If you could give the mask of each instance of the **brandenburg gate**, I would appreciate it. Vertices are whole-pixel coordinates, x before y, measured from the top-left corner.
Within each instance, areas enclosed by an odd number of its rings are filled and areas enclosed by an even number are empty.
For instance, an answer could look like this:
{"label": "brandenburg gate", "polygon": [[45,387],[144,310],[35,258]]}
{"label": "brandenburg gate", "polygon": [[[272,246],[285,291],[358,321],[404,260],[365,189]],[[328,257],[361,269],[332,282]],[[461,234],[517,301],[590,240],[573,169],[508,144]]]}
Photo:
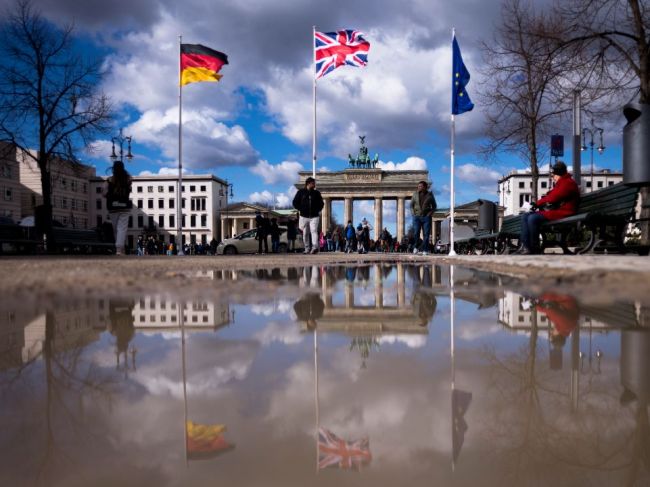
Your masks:
{"label": "brandenburg gate", "polygon": [[[344,227],[350,219],[356,226],[359,222],[353,218],[353,200],[374,200],[374,220],[373,225],[374,239],[378,239],[381,232],[384,227],[383,221],[382,202],[386,200],[397,202],[397,238],[400,242],[405,234],[406,211],[410,217],[410,202],[412,194],[417,188],[417,183],[422,180],[428,181],[428,170],[385,171],[375,167],[378,156],[371,160],[368,156],[364,141],[365,137],[361,137],[361,148],[357,160],[349,156],[350,167],[342,171],[322,172],[316,172],[316,187],[321,193],[325,204],[321,216],[321,224],[323,229],[329,229],[331,224],[332,206],[332,201],[344,201],[344,219],[341,223]],[[299,176],[299,182],[295,185],[299,189],[303,188],[307,177],[313,176],[311,171],[300,171]]]}

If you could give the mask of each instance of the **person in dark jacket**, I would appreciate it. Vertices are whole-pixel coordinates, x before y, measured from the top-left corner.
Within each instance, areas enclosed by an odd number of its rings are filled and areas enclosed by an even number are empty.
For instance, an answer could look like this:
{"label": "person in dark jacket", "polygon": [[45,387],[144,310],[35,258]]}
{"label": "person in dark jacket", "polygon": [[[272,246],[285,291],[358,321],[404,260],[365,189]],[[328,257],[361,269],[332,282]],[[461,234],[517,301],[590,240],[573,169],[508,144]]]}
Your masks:
{"label": "person in dark jacket", "polygon": [[305,247],[305,253],[318,253],[319,249],[319,236],[318,231],[319,215],[324,206],[322,197],[319,191],[315,189],[316,183],[314,177],[308,177],[305,182],[305,187],[297,192],[293,200],[293,207],[299,211],[299,227],[303,235],[303,239]]}
{"label": "person in dark jacket", "polygon": [[106,191],[107,207],[111,221],[115,229],[115,239],[116,255],[120,255],[124,254],[124,250],[128,227],[128,223],[132,202],[130,199],[132,180],[130,174],[126,171],[122,161],[116,160],[113,165],[112,170],[112,175],[108,180],[108,186]]}
{"label": "person in dark jacket", "polygon": [[[255,215],[257,233],[256,238],[258,241],[258,254],[268,253],[268,238],[270,227],[270,223],[267,217],[263,216],[260,211],[256,211]],[[262,246],[264,246],[264,253],[262,250]]]}
{"label": "person in dark jacket", "polygon": [[287,222],[287,230],[288,252],[295,252],[295,242],[297,237],[297,233],[296,222],[294,218],[290,218]]}
{"label": "person in dark jacket", "polygon": [[535,209],[550,204],[551,208],[524,214],[520,239],[522,245],[517,254],[526,255],[539,253],[539,230],[542,223],[548,220],[556,220],[573,215],[577,212],[580,196],[580,190],[576,183],[568,172],[565,162],[558,161],[550,168],[555,186],[544,196],[531,205]]}
{"label": "person in dark jacket", "polygon": [[273,217],[270,221],[270,230],[269,232],[271,237],[272,251],[274,253],[278,253],[279,249],[280,237],[281,232],[279,227],[277,223],[277,219]]}
{"label": "person in dark jacket", "polygon": [[[423,255],[428,255],[429,241],[431,231],[432,217],[437,207],[436,201],[433,194],[429,189],[429,184],[425,181],[420,181],[417,186],[417,190],[413,194],[411,200],[411,209],[415,243],[418,241],[421,229],[423,234],[423,242],[420,251]],[[418,253],[417,244],[414,248],[414,253]]]}

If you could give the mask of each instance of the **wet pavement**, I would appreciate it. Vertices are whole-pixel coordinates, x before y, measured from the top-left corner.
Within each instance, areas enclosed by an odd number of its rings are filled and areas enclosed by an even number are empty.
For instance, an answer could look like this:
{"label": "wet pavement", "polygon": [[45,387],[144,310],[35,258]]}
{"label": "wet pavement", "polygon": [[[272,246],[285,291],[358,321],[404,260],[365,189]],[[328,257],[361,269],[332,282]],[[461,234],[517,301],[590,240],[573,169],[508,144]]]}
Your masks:
{"label": "wet pavement", "polygon": [[502,274],[429,260],[325,263],[313,258],[307,265],[241,269],[181,267],[158,269],[158,282],[134,283],[126,289],[109,280],[90,287],[85,281],[77,288],[60,273],[62,288],[45,290],[16,286],[0,301],[0,481],[1,485],[408,485],[513,485],[598,486],[650,484],[650,297],[646,287],[604,299],[599,289],[553,285],[553,279],[532,285],[525,272]]}

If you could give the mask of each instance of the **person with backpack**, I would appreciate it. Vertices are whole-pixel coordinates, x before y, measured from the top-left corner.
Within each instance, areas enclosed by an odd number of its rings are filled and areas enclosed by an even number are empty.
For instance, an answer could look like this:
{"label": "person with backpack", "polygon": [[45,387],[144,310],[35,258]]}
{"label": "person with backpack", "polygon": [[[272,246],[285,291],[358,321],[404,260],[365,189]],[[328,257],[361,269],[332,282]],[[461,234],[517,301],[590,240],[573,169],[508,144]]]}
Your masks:
{"label": "person with backpack", "polygon": [[348,253],[353,252],[354,250],[355,230],[351,220],[349,220],[345,229],[345,240],[346,238],[345,252]]}

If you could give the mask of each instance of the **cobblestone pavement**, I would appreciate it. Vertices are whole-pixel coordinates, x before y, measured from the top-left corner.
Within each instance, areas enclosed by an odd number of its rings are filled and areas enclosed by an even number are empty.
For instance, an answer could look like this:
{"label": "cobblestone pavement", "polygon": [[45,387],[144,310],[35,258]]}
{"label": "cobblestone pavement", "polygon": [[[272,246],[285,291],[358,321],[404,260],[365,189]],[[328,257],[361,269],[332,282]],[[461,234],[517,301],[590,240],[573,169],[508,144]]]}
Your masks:
{"label": "cobblestone pavement", "polygon": [[0,294],[4,297],[29,293],[36,295],[48,294],[53,296],[84,293],[109,293],[113,290],[153,291],[160,290],[192,294],[217,289],[223,291],[223,284],[194,279],[215,270],[253,269],[310,265],[340,265],[400,262],[422,265],[441,264],[454,264],[481,270],[492,271],[522,280],[522,285],[546,288],[559,287],[596,299],[618,299],[623,298],[648,300],[650,295],[650,257],[601,255],[585,256],[546,255],[540,256],[418,256],[407,254],[364,254],[323,253],[318,255],[286,254],[281,255],[152,257],[78,256],[63,257],[47,256],[28,257],[10,256],[0,258]]}

